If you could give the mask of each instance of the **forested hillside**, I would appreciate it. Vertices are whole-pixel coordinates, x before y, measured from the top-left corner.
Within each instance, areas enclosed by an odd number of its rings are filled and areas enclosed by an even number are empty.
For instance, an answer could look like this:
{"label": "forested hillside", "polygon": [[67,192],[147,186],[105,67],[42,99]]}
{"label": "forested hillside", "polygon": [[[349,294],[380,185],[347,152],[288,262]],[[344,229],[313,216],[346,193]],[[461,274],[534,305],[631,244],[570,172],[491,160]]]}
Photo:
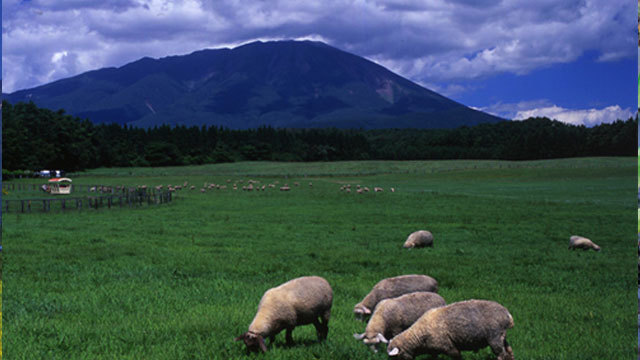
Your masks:
{"label": "forested hillside", "polygon": [[544,118],[534,118],[523,121],[510,121],[451,129],[422,130],[410,129],[367,130],[323,129],[279,129],[268,127],[244,130],[232,130],[215,126],[206,127],[162,126],[145,129],[116,124],[100,125],[66,114],[64,110],[54,111],[37,107],[34,103],[2,103],[3,168],[8,170],[61,169],[69,171],[100,167],[157,166],[197,164],[253,160],[294,161],[321,161],[387,159],[399,160],[436,159],[498,159],[511,160],[542,159],[587,156],[635,156],[637,147],[637,118],[593,127],[575,126]]}

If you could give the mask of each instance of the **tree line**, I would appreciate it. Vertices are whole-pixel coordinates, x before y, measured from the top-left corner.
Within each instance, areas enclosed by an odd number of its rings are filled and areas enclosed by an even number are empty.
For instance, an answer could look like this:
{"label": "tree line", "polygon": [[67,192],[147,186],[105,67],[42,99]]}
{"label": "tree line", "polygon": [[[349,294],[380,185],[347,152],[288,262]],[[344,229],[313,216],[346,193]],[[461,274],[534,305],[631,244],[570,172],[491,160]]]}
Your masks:
{"label": "tree line", "polygon": [[72,171],[101,167],[162,166],[186,165],[253,160],[296,161],[381,160],[458,159],[487,159],[524,160],[592,156],[636,156],[638,117],[590,128],[566,124],[546,118],[532,118],[522,121],[511,121],[450,129],[395,129],[365,130],[326,128],[322,129],[283,129],[266,126],[245,130],[235,130],[214,126],[191,127],[162,125],[147,129],[116,124],[97,124],[67,114],[62,110],[54,111],[37,107],[33,102],[12,104],[2,101],[3,169],[12,170],[61,169]]}

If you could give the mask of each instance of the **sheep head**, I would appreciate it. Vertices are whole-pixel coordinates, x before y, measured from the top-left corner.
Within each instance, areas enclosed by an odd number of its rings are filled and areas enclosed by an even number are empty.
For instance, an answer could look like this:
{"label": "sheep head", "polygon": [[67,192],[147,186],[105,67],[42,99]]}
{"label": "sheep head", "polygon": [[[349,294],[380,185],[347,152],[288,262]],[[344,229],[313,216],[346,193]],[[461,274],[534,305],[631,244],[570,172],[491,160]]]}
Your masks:
{"label": "sheep head", "polygon": [[371,310],[361,304],[357,304],[354,308],[354,313],[357,319],[359,320],[363,320],[370,315],[371,315]]}
{"label": "sheep head", "polygon": [[259,334],[258,334],[249,331],[235,338],[234,340],[237,341],[243,340],[248,350],[256,352],[260,350],[263,352],[267,352],[266,344],[263,337]]}

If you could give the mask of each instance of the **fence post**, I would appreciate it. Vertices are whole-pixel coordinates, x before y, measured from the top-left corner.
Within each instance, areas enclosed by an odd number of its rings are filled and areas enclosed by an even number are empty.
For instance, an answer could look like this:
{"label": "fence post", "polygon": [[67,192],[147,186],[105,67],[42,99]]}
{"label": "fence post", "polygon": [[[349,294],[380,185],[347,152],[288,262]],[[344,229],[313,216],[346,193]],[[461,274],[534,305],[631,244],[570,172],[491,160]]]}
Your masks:
{"label": "fence post", "polygon": [[24,200],[21,200],[21,212],[24,213]]}

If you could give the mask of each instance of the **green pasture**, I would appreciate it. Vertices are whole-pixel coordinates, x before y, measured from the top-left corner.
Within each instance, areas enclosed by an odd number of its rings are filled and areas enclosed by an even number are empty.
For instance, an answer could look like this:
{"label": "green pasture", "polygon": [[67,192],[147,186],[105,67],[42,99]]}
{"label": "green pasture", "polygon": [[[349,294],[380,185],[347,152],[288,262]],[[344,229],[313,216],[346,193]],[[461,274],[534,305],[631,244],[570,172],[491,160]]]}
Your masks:
{"label": "green pasture", "polygon": [[[472,298],[496,300],[508,308],[516,323],[507,336],[517,359],[633,359],[637,357],[636,240],[636,219],[631,211],[636,207],[637,159],[630,158],[593,158],[521,162],[481,161],[454,161],[298,163],[252,162],[188,167],[99,169],[71,175],[75,183],[117,185],[195,184],[196,190],[177,190],[173,203],[134,209],[124,208],[24,214],[3,212],[3,355],[8,359],[386,359],[386,351],[375,354],[351,336],[364,330],[365,324],[355,320],[351,310],[381,278],[422,272],[438,279],[441,294],[449,303]],[[264,291],[297,276],[322,275],[333,285],[334,297],[328,341],[317,344],[313,326],[298,327],[293,333],[294,345],[288,348],[281,333],[266,354],[250,354],[233,338],[246,331]],[[401,247],[408,233],[422,228],[432,231],[436,247],[408,251]],[[246,185],[248,180],[291,185],[290,192],[231,190],[231,184]],[[601,253],[567,250],[568,238],[574,234],[587,236],[602,247]],[[464,359],[495,359],[488,348],[477,353],[463,352]],[[385,192],[356,194],[355,185],[384,187]],[[227,189],[200,191],[204,183],[225,184]],[[347,183],[353,188],[351,194],[339,190]]]}

